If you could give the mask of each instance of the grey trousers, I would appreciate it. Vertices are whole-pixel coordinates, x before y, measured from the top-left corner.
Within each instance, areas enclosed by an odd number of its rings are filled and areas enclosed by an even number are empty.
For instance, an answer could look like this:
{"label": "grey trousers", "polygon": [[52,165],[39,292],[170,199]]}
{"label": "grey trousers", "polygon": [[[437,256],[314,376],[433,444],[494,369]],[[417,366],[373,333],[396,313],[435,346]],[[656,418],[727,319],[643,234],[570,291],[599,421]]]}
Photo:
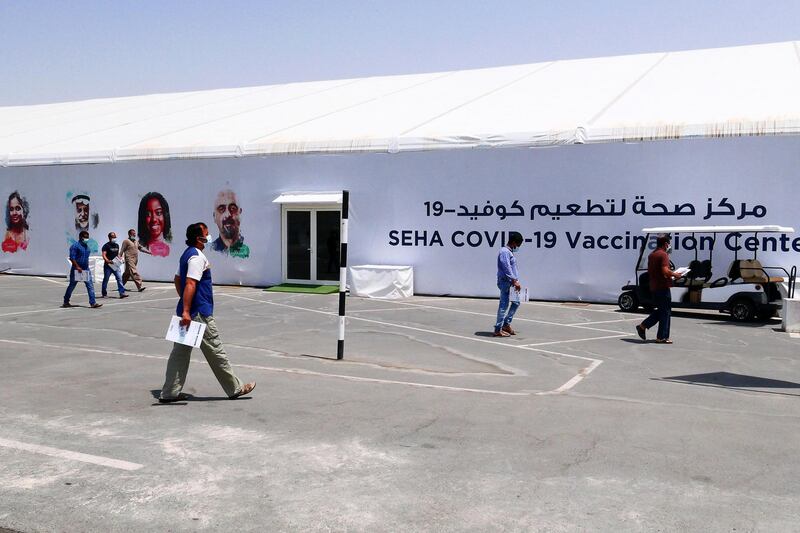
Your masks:
{"label": "grey trousers", "polygon": [[[238,377],[234,374],[219,336],[218,330],[213,315],[205,316],[198,314],[192,320],[206,324],[206,329],[200,347],[208,363],[222,387],[226,395],[232,396],[241,389],[242,384]],[[165,381],[159,398],[177,398],[185,383],[188,371],[192,349],[192,347],[175,342],[168,360]]]}

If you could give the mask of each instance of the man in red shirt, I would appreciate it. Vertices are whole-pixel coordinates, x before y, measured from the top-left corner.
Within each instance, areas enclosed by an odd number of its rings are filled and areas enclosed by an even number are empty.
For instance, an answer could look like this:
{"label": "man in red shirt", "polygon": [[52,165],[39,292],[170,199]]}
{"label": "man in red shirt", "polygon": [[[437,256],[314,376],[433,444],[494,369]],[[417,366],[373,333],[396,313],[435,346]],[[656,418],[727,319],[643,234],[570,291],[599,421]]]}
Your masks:
{"label": "man in red shirt", "polygon": [[656,309],[642,322],[636,326],[637,333],[642,340],[646,340],[646,330],[658,323],[657,343],[673,344],[669,337],[671,313],[671,295],[672,279],[679,279],[682,275],[670,269],[669,253],[671,252],[671,237],[667,235],[660,235],[656,242],[657,247],[648,257],[649,286]]}

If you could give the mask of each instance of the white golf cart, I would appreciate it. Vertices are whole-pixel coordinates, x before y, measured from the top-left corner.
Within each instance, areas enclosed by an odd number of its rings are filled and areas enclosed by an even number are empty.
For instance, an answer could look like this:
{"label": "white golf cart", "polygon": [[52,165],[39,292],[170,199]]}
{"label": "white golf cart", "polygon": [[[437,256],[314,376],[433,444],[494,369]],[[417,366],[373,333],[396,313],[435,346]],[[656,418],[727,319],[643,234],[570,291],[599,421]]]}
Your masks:
{"label": "white golf cart", "polygon": [[[673,238],[674,251],[680,248],[684,253],[691,251],[693,258],[687,256],[689,272],[682,278],[675,281],[672,290],[672,308],[707,309],[730,313],[736,321],[749,321],[755,318],[766,319],[776,316],[782,306],[782,299],[794,297],[796,281],[796,265],[788,268],[762,265],[758,258],[759,249],[770,245],[775,251],[779,248],[777,244],[781,239],[786,240],[785,235],[795,231],[792,227],[768,226],[699,226],[646,228],[642,230],[646,235],[642,243],[636,266],[634,283],[625,285],[618,300],[619,307],[624,311],[633,311],[641,306],[648,310],[655,307],[650,293],[646,250],[655,248],[655,238],[660,234],[670,234]],[[712,262],[718,239],[725,245],[722,249],[733,255],[731,263],[723,259],[728,269],[723,272],[714,269]],[[739,257],[744,252],[752,254],[751,258],[743,259]],[[674,270],[675,266],[670,260],[670,268]]]}

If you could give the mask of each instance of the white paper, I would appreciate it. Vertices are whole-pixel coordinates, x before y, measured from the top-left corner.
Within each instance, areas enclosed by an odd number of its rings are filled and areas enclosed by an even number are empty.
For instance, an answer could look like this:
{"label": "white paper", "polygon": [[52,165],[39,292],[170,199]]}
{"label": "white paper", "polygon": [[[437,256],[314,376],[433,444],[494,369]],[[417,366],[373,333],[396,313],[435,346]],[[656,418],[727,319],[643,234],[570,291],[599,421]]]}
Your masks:
{"label": "white paper", "polygon": [[200,346],[206,328],[205,324],[194,321],[190,322],[188,328],[180,326],[181,317],[176,316],[172,316],[172,318],[166,334],[166,340],[194,347],[196,348]]}
{"label": "white paper", "polygon": [[73,276],[74,281],[79,282],[86,282],[91,281],[91,274],[89,269],[83,269],[83,272],[74,271]]}
{"label": "white paper", "polygon": [[529,294],[528,287],[522,287],[518,290],[512,285],[509,290],[509,298],[511,302],[520,303],[529,301]]}
{"label": "white paper", "polygon": [[118,256],[112,260],[111,268],[118,272],[121,272],[121,267],[123,263],[123,260]]}
{"label": "white paper", "polygon": [[682,276],[690,272],[690,268],[686,267],[681,267],[677,269],[674,272]]}

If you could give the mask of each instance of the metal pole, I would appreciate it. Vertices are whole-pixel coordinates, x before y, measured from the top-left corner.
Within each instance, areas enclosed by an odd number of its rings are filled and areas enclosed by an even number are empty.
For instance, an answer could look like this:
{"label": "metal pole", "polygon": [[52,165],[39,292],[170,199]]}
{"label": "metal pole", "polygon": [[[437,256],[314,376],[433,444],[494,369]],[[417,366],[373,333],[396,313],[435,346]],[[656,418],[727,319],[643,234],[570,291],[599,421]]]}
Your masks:
{"label": "metal pole", "polygon": [[349,190],[342,190],[342,197],[341,220],[340,243],[340,270],[339,307],[339,331],[337,347],[337,360],[343,359],[344,355],[345,315],[347,264],[348,228],[349,202]]}

